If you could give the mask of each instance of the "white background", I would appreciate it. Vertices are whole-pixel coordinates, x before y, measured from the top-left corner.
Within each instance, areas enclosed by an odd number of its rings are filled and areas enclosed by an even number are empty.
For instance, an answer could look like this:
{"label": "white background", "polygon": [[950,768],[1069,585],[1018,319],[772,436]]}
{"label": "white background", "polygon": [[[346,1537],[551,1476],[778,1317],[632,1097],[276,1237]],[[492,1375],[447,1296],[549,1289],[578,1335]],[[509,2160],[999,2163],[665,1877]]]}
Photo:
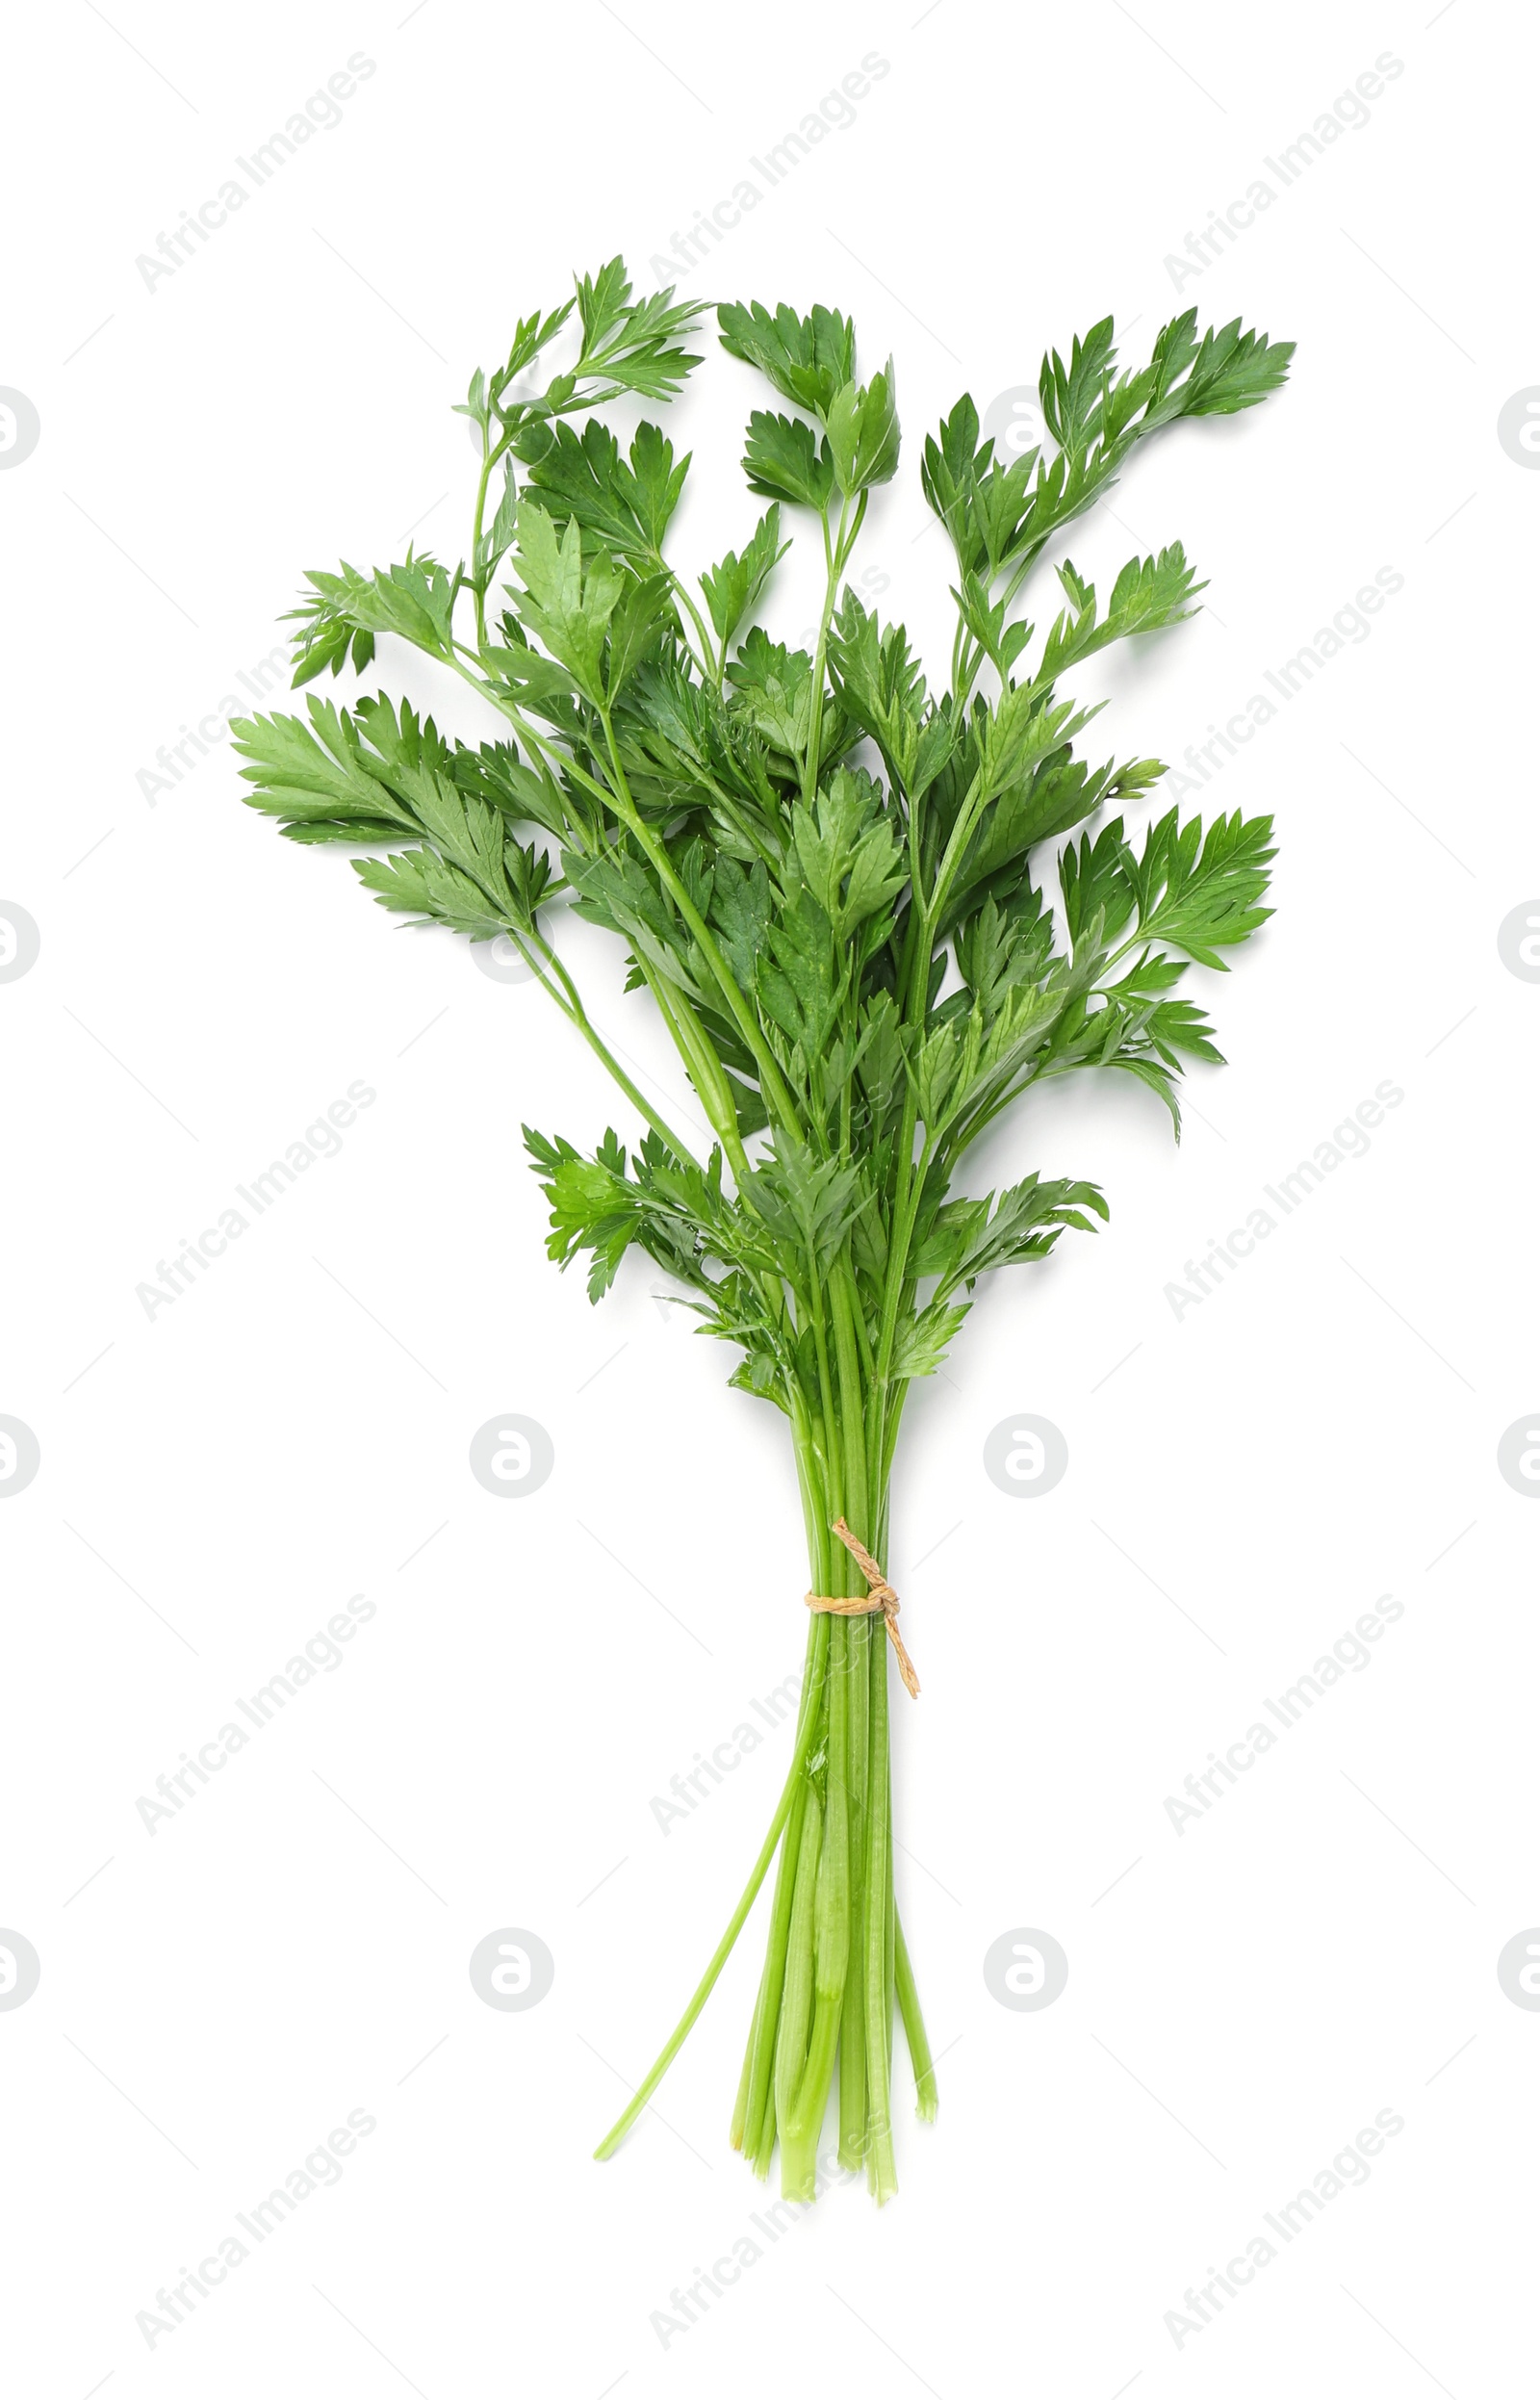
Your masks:
{"label": "white background", "polygon": [[[1497,926],[1540,890],[1532,760],[1532,548],[1540,481],[1499,444],[1499,409],[1540,378],[1531,265],[1533,35],[1467,0],[1259,13],[1214,6],[718,8],[579,0],[530,24],[446,0],[230,11],[64,0],[13,33],[7,139],[13,225],[0,379],[37,406],[39,445],[0,478],[8,680],[4,893],[40,927],[38,963],[1,988],[11,1206],[0,1407],[37,1432],[41,1469],[4,1508],[4,1923],[37,1947],[39,1988],[0,2021],[11,2379],[35,2400],[158,2394],[774,2393],[815,2378],[886,2393],[1486,2393],[1514,2389],[1532,2337],[1537,2019],[1499,1989],[1498,1950],[1537,1920],[1532,1514],[1497,1470],[1499,1437],[1535,1402],[1531,985],[1502,967]],[[991,1291],[905,1429],[890,1558],[925,1697],[895,1703],[900,1895],[941,2073],[937,2127],[901,2126],[896,2204],[838,2188],[773,2246],[750,2223],[766,2201],[725,2141],[761,1941],[755,1923],[649,2118],[605,2169],[588,2154],[660,2042],[728,1916],[773,1802],[784,1733],[664,1837],[649,1803],[799,1664],[805,1559],[783,1432],[631,1266],[600,1312],[548,1266],[520,1120],[586,1144],[624,1115],[535,988],[491,982],[453,939],[400,929],[358,892],[344,857],[294,849],[244,809],[226,741],[146,797],[158,752],[244,689],[306,566],[462,545],[475,467],[455,398],[571,276],[624,247],[636,275],[749,173],[763,194],[682,288],[852,310],[868,371],[895,352],[907,450],[859,554],[944,673],[950,555],[918,493],[918,442],[964,387],[985,406],[1107,309],[1136,355],[1181,306],[1298,340],[1294,381],[1261,411],[1164,436],[1069,544],[1088,574],[1179,536],[1210,580],[1211,613],[1081,678],[1114,751],[1182,761],[1385,567],[1404,586],[1219,774],[1210,805],[1278,813],[1277,918],[1209,994],[1229,1066],[1197,1073],[1184,1145],[1138,1087],[1061,1089],[1013,1123],[980,1172],[1097,1176],[1113,1224]],[[704,566],[754,522],[735,461],[756,382],[714,343],[670,427],[698,456],[675,551]],[[152,1835],[135,1806],[358,1590],[377,1605],[345,1657]],[[1405,1613],[1294,1732],[1180,1835],[1163,1805],[1386,1591]],[[135,2320],[355,2108],[377,2121],[346,2168],[152,2348]],[[358,1078],[377,1101],[190,1290],[149,1318],[135,1291]],[[1385,2108],[1405,2129],[1208,2328],[1177,2343],[1163,2320]],[[1177,1316],[1165,1290],[1385,1080],[1404,1100],[1218,1291]],[[135,263],[357,52],[376,70],[240,213],[151,289]],[[514,1506],[472,1481],[470,1435],[507,1409],[550,1429],[556,1470]],[[472,1947],[500,1926],[538,1931],[557,1970],[538,2008],[496,2013],[470,1986]],[[1051,1930],[1071,1965],[1053,2008],[1010,2013],[985,1988],[984,1951],[1013,1927]],[[687,1120],[693,1104],[603,943],[577,930],[597,1014]],[[1023,1410],[1065,1430],[1068,1475],[1028,1502],[985,1479],[986,1434]],[[888,71],[773,191],[749,168],[872,53]],[[1288,188],[1266,166],[1388,52],[1403,71]],[[1178,292],[1169,257],[1263,174],[1275,203]],[[689,2330],[661,2338],[653,2313],[745,2235],[764,2252]],[[476,705],[396,653],[376,672],[476,735]],[[794,552],[769,613],[793,637],[812,611]]]}

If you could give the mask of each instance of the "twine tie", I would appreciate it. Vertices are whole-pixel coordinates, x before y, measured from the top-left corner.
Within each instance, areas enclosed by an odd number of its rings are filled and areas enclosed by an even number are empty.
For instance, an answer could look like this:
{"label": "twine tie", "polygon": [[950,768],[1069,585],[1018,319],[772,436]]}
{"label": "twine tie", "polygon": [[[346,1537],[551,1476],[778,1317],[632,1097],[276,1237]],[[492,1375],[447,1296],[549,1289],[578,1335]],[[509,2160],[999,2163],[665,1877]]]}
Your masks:
{"label": "twine tie", "polygon": [[915,1671],[898,1628],[899,1599],[875,1560],[840,1516],[831,1529],[859,1565],[869,1587],[866,1595],[860,1597],[836,1597],[807,1592],[805,1606],[815,1612],[846,1616],[881,1613],[895,1652],[902,1680],[911,1696],[917,1697],[920,1689]]}

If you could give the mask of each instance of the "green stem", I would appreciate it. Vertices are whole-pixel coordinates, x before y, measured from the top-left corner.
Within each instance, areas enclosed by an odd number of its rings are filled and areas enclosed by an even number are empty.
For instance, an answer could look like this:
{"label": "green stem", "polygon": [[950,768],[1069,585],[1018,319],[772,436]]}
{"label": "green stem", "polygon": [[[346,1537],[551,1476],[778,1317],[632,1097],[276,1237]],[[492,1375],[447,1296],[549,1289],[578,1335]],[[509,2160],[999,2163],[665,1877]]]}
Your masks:
{"label": "green stem", "polygon": [[607,709],[600,712],[617,787],[611,797],[626,825],[648,856],[694,937],[728,1007],[754,1058],[766,1099],[784,1123],[794,1127],[800,1120],[797,1105],[763,1037],[757,1015],[743,995],[714,938],[676,870],[664,845],[643,820],[630,792],[615,738],[611,715]]}
{"label": "green stem", "polygon": [[[876,1620],[864,1617],[848,1620],[845,1668],[847,1733],[844,1768],[849,1827],[852,1948],[843,2000],[839,2045],[839,2160],[847,2169],[863,2164],[868,2105],[864,2035],[864,1999],[861,1975],[855,1962],[861,1956],[858,1939],[863,1932],[863,1912],[872,1639]],[[875,1639],[884,1640],[880,1627]]]}
{"label": "green stem", "polygon": [[686,639],[686,645],[702,670],[703,680],[720,686],[725,670],[726,644],[719,663],[711,635],[682,581],[668,564],[660,552],[654,552],[654,570],[667,576],[677,597],[682,602],[692,620],[702,644],[702,651],[698,654]]}
{"label": "green stem", "polygon": [[814,2000],[814,1937],[817,1887],[822,1859],[823,1813],[817,1789],[810,1779],[807,1785],[789,1923],[786,1963],[777,2036],[774,2079],[778,2122],[784,2146],[798,2131],[799,2103],[808,2063],[808,2033]]}
{"label": "green stem", "polygon": [[820,1591],[827,1587],[829,1538],[828,1528],[837,1510],[830,1511],[824,1475],[817,1456],[811,1419],[806,1400],[797,1382],[791,1381],[788,1399],[800,1492],[802,1496],[812,1588]]}
{"label": "green stem", "polygon": [[[645,1121],[684,1165],[697,1165],[692,1152],[646,1098],[616,1059],[590,1021],[570,973],[552,949],[537,932],[507,925],[506,932],[548,994],[578,1030]],[[565,990],[557,989],[556,976]],[[551,971],[541,965],[542,958]]]}
{"label": "green stem", "polygon": [[831,1278],[830,1294],[838,1375],[845,1467],[844,1515],[854,1519],[853,1529],[860,1538],[870,1538],[861,1378],[853,1320],[852,1295],[846,1271],[837,1267]]}
{"label": "green stem", "polygon": [[[473,574],[478,572],[477,555],[481,544],[485,503],[492,467],[507,452],[512,438],[505,430],[495,444],[490,441],[490,415],[481,423],[482,457],[475,505],[471,557]],[[486,639],[484,591],[478,582],[474,591],[477,649],[483,647]]]}
{"label": "green stem", "polygon": [[801,2078],[778,2103],[783,2152],[783,2197],[808,2201],[816,2197],[816,2155],[839,2034],[851,1943],[851,1903],[847,1794],[843,1773],[847,1741],[848,1679],[846,1658],[851,1620],[835,1618],[832,1629],[823,1833],[813,1914],[812,1955],[813,2019]]}
{"label": "green stem", "polygon": [[[843,1449],[835,1411],[834,1383],[830,1366],[824,1296],[813,1271],[810,1286],[810,1321],[812,1326],[827,1458],[826,1487],[833,1519],[846,1514]],[[837,1576],[851,1562],[842,1546],[833,1546],[826,1552]],[[838,1587],[841,1594],[849,1588],[842,1579]]]}
{"label": "green stem", "polygon": [[895,1971],[897,1997],[916,2084],[916,2113],[924,2122],[934,2122],[938,2105],[936,2075],[901,1922],[896,1923]]}
{"label": "green stem", "polygon": [[897,2185],[892,2135],[890,2093],[890,2037],[892,1996],[888,1923],[891,1901],[891,1811],[887,1697],[887,1640],[876,1637],[871,1643],[869,1806],[867,1815],[863,1963],[864,2037],[868,2103],[866,2157],[869,2189],[880,2205],[894,2195]]}
{"label": "green stem", "polygon": [[678,2025],[626,2109],[595,2150],[596,2159],[611,2156],[658,2086],[708,1998],[745,1923],[773,1858],[798,1794],[806,1788],[804,1769],[811,1740],[820,1723],[828,1639],[828,1617],[815,1613],[808,1634],[806,1675],[791,1764],[774,1817],[750,1877],[727,1929]]}
{"label": "green stem", "polygon": [[850,513],[850,496],[842,495],[838,530],[831,546],[826,512],[823,521],[827,566],[826,589],[820,615],[811,678],[808,738],[805,754],[802,782],[802,799],[809,808],[815,795],[821,761],[822,727],[828,631],[839,579],[853,552],[864,519],[869,494],[863,487],[859,495],[853,519]]}
{"label": "green stem", "polygon": [[723,1145],[740,1194],[749,1195],[749,1169],[739,1131],[735,1106],[724,1072],[686,997],[643,957],[634,953],[636,968],[646,981],[690,1076],[713,1131]]}
{"label": "green stem", "polygon": [[801,1845],[808,1787],[806,1775],[800,1772],[787,1822],[773,1898],[764,1970],[751,2035],[746,2078],[745,2116],[741,2141],[744,2154],[761,2179],[767,2174],[774,2146],[776,2106],[774,2072]]}

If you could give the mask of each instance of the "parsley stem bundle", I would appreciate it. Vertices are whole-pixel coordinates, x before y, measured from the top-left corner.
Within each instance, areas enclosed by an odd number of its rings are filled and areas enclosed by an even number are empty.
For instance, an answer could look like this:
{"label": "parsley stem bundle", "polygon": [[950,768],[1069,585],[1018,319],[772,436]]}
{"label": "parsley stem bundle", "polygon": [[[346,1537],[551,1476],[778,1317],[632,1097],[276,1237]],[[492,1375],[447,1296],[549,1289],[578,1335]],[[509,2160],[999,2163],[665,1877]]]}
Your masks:
{"label": "parsley stem bundle", "polygon": [[[957,625],[948,688],[933,693],[900,625],[882,626],[845,581],[874,490],[895,475],[901,446],[891,365],[860,383],[853,323],[826,308],[719,307],[722,347],[758,371],[792,411],[751,414],[743,468],[766,507],[745,541],[691,582],[664,553],[690,462],[650,423],[622,450],[601,412],[625,397],[671,400],[700,359],[684,348],[703,312],[668,291],[637,300],[617,258],[555,310],[521,322],[505,362],[467,392],[481,452],[469,557],[314,574],[296,617],[295,684],[369,667],[382,634],[413,645],[491,701],[508,730],[473,749],[384,694],[237,724],[248,799],[294,839],[374,850],[355,871],[385,908],[485,942],[505,935],[647,1129],[629,1150],[610,1130],[592,1151],[525,1129],[561,1266],[585,1252],[595,1302],[635,1247],[686,1289],[703,1329],[741,1354],[731,1381],[787,1417],[815,1595],[860,1599],[866,1585],[835,1524],[890,1569],[889,1486],[908,1386],[940,1365],[986,1273],[1047,1256],[1063,1230],[1108,1215],[1095,1185],[1039,1174],[981,1197],[958,1189],[965,1154],[992,1123],[1050,1077],[1112,1069],[1177,1109],[1185,1060],[1219,1058],[1199,1007],[1171,994],[1194,963],[1213,969],[1266,919],[1271,819],[1156,817],[1137,849],[1117,813],[1057,855],[1057,901],[1034,866],[1044,846],[1158,784],[1159,761],[1084,762],[1074,745],[1097,710],[1057,697],[1061,677],[1096,650],[1181,620],[1200,589],[1178,544],[1121,568],[1105,606],[1066,556],[1056,565],[1065,604],[1040,634],[1015,606],[1050,543],[1101,498],[1140,440],[1168,423],[1249,408],[1284,381],[1293,347],[1231,325],[1197,336],[1194,311],[1162,328],[1147,366],[1118,373],[1109,319],[1043,363],[1039,391],[1052,447],[998,458],[965,395],[924,446],[920,482],[955,551]],[[783,2194],[812,2200],[832,2104],[839,2155],[883,2202],[897,2189],[892,2116],[894,2025],[902,2025],[920,2117],[936,2115],[937,2082],[895,1895],[888,1651],[883,1615],[813,1611],[787,1778],[747,1886],[678,2026],[597,2155],[620,2144],[687,2037],[769,1878],[768,1938],[732,2122],[732,2141],[762,2177],[779,2148]],[[631,1081],[591,1018],[558,937],[569,911],[615,934],[674,1044],[714,1138],[703,1162]],[[826,581],[813,652],[787,651],[755,615],[783,554],[782,509],[807,511],[820,529]],[[553,344],[577,351],[535,394],[529,373]]]}

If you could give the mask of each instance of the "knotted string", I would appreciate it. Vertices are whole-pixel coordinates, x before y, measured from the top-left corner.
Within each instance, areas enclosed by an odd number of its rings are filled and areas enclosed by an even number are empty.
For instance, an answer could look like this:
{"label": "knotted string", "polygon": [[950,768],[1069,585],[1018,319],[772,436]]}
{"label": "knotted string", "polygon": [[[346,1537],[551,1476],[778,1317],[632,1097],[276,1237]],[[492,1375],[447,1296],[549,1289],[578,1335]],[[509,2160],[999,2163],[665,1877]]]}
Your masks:
{"label": "knotted string", "polygon": [[921,1687],[898,1628],[899,1599],[875,1560],[840,1517],[831,1529],[861,1569],[869,1588],[863,1597],[834,1597],[808,1592],[804,1599],[811,1611],[848,1616],[882,1613],[896,1655],[902,1679],[911,1697],[917,1697]]}

